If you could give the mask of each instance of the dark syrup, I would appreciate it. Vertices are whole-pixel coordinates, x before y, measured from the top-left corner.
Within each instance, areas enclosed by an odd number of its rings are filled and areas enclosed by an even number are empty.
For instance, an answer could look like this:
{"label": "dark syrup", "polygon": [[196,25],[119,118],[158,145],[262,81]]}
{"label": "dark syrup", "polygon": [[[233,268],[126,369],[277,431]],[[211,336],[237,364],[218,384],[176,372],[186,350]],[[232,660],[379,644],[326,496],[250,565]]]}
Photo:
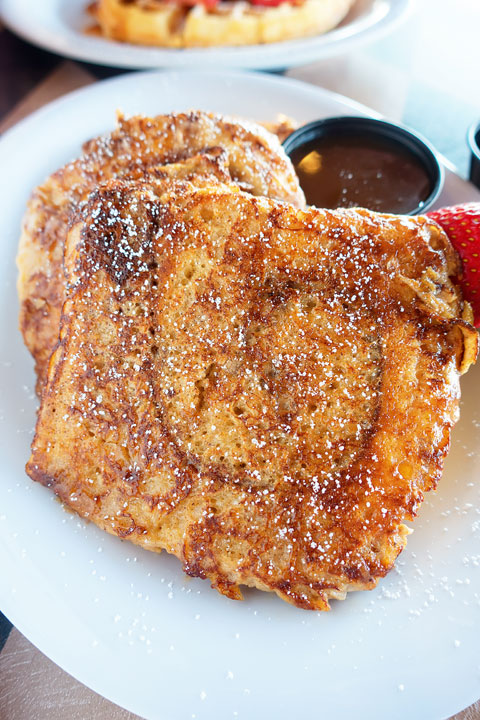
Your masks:
{"label": "dark syrup", "polygon": [[431,192],[431,183],[427,172],[418,158],[412,153],[385,140],[358,135],[354,136],[319,139],[292,152],[291,157],[308,203],[320,207],[330,208],[358,206],[381,212],[408,213],[421,205]]}

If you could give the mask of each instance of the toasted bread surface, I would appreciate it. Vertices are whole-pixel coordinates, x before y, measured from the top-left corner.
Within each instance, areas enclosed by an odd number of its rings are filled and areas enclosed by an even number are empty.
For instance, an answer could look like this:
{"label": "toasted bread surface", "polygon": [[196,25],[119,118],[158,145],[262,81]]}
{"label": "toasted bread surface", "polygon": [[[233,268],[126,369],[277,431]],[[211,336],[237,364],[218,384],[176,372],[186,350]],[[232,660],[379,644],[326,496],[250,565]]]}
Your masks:
{"label": "toasted bread surface", "polygon": [[[150,175],[162,177],[162,173],[186,179],[209,174],[223,181],[233,180],[253,194],[266,195],[302,206],[305,201],[293,168],[275,136],[258,125],[208,113],[193,112],[164,115],[153,118],[142,117],[120,118],[117,129],[107,136],[85,143],[83,156],[54,173],[33,192],[25,216],[17,261],[19,268],[18,288],[21,306],[20,325],[25,342],[35,359],[39,391],[44,384],[49,357],[57,341],[61,308],[65,297],[65,281],[62,268],[64,245],[71,213],[99,183],[117,177],[140,178]],[[170,167],[166,172],[157,168],[168,163]]]}
{"label": "toasted bread surface", "polygon": [[405,520],[413,520],[424,493],[437,485],[458,411],[459,375],[476,356],[476,332],[462,319],[463,304],[450,278],[458,272],[457,258],[444,233],[427,219],[379,215],[365,210],[303,211],[220,184],[199,188],[166,180],[155,183],[111,181],[92,195],[67,236],[66,269],[72,288],[63,310],[59,344],[52,356],[27,473],[56,492],[65,504],[109,532],[157,552],[164,549],[180,558],[187,573],[207,579],[228,597],[239,598],[241,584],[272,591],[298,607],[323,610],[350,590],[370,589],[389,571],[407,539]]}

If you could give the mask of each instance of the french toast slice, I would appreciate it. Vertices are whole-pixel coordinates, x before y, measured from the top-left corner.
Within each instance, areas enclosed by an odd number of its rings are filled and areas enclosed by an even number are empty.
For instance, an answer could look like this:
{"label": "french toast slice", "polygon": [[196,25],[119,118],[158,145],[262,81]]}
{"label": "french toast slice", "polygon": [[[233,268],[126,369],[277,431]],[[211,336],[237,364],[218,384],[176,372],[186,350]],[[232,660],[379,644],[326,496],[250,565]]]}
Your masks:
{"label": "french toast slice", "polygon": [[327,610],[331,599],[343,599],[347,591],[373,588],[392,567],[407,538],[406,520],[413,520],[425,492],[437,486],[449,444],[450,431],[458,416],[459,376],[477,356],[477,335],[466,319],[470,315],[451,279],[458,273],[458,258],[442,230],[428,219],[376,214],[366,210],[301,210],[220,184],[202,187],[167,181],[156,183],[112,181],[93,193],[68,234],[65,269],[73,287],[63,309],[59,344],[52,355],[27,471],[33,479],[52,489],[69,508],[111,533],[150,550],[176,554],[188,574],[209,579],[213,587],[231,598],[240,598],[242,585],[268,590],[300,608]]}
{"label": "french toast slice", "polygon": [[234,181],[253,194],[263,194],[304,207],[305,200],[293,168],[276,137],[261,126],[227,117],[198,111],[187,113],[174,113],[153,118],[138,116],[127,119],[119,115],[117,128],[109,135],[91,140],[84,145],[82,156],[55,172],[33,192],[25,215],[17,262],[19,268],[18,289],[20,301],[20,327],[26,344],[35,359],[39,393],[45,379],[49,357],[57,341],[61,309],[65,296],[65,281],[62,268],[64,245],[71,213],[98,184],[113,178],[140,179],[157,173],[158,166],[171,164],[170,175],[186,179],[210,173],[222,181]]}

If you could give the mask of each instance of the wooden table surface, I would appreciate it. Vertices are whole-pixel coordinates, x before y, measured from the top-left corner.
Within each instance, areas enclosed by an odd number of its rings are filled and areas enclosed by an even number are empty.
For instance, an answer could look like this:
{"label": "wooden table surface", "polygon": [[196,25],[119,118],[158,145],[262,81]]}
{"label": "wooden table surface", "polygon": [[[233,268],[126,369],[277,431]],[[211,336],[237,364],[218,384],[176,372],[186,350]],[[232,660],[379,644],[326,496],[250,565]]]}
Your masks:
{"label": "wooden table surface", "polygon": [[[464,177],[468,175],[469,154],[465,139],[468,126],[475,121],[480,121],[480,40],[480,0],[418,0],[418,7],[410,19],[388,37],[353,52],[290,71],[286,74],[346,95],[369,106],[394,120],[401,121],[425,135],[457,168]],[[136,716],[110,703],[71,678],[34,647],[0,615],[0,720],[133,720]],[[28,45],[0,27],[0,133],[39,107],[67,92],[116,74],[121,71],[66,60]],[[480,720],[480,702],[454,716],[456,720]],[[408,720],[424,720],[420,716]]]}

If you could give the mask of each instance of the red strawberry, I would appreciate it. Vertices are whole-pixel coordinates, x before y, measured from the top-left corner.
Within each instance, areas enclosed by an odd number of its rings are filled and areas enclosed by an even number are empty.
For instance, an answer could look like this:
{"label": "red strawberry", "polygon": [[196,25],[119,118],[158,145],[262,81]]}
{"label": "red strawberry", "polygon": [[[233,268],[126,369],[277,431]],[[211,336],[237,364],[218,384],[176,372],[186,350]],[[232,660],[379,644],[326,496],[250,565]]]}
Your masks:
{"label": "red strawberry", "polygon": [[288,2],[291,0],[250,0],[250,3],[255,6],[276,7],[284,3],[284,2]]}
{"label": "red strawberry", "polygon": [[480,202],[471,202],[466,204],[448,207],[427,213],[428,217],[436,221],[442,228],[448,236],[453,246],[460,256],[463,263],[463,276],[461,280],[461,285],[464,297],[472,306],[475,326],[480,328]]}
{"label": "red strawberry", "polygon": [[211,10],[215,8],[219,1],[220,0],[175,0],[176,4],[187,7],[193,7],[196,5],[203,5],[207,10]]}

